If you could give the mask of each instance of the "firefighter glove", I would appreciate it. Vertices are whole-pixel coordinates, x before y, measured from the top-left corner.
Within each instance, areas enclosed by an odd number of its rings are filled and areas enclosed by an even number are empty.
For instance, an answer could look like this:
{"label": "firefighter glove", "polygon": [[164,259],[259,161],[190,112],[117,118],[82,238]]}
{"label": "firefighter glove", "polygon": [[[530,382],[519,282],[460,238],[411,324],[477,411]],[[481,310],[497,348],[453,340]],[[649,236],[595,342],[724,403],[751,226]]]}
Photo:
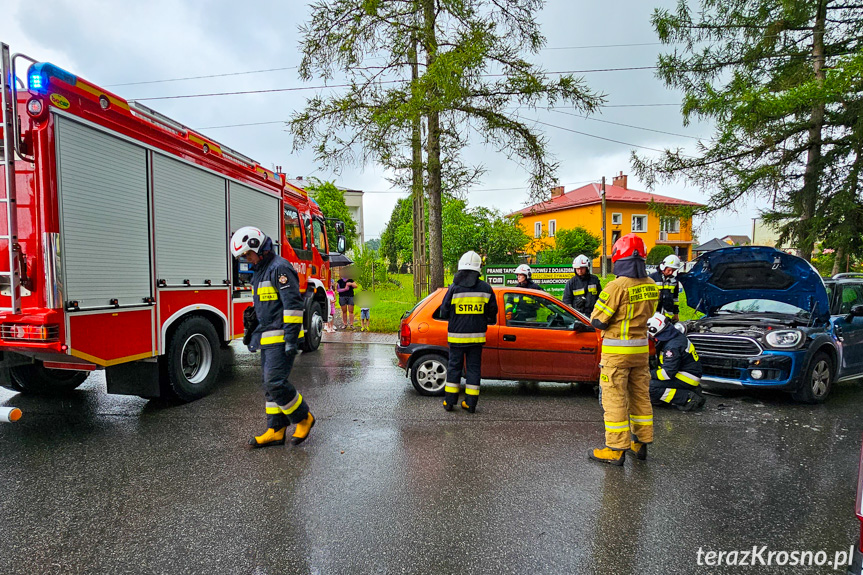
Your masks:
{"label": "firefighter glove", "polygon": [[251,341],[252,335],[255,330],[258,326],[258,320],[253,306],[249,306],[244,310],[243,315],[244,334],[243,341],[244,345],[248,346]]}
{"label": "firefighter glove", "polygon": [[299,350],[298,349],[296,343],[292,342],[285,342],[285,353],[289,356],[296,356]]}

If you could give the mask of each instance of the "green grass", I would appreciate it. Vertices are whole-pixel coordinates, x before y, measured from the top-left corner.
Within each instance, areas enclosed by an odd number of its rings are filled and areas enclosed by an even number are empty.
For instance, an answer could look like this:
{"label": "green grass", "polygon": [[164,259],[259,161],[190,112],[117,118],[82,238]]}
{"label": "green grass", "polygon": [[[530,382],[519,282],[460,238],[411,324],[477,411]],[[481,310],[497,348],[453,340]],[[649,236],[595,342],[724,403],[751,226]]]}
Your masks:
{"label": "green grass", "polygon": [[376,283],[374,293],[369,290],[363,290],[371,300],[370,311],[370,328],[372,332],[393,333],[398,331],[400,319],[404,312],[410,310],[416,303],[413,292],[413,276],[409,274],[396,274],[389,277],[400,283],[401,287],[390,284],[380,285]]}
{"label": "green grass", "polygon": [[[413,277],[409,274],[390,275],[390,278],[400,283],[400,288],[390,283],[382,286],[376,284],[374,293],[369,290],[362,290],[371,300],[371,314],[370,327],[372,332],[393,333],[398,331],[400,319],[404,313],[412,308],[416,303],[413,292]],[[683,321],[699,317],[695,310],[687,306],[685,295],[682,291],[679,298],[680,308],[680,320]],[[613,276],[609,276],[602,280],[603,287],[612,280]],[[452,278],[448,275],[445,281],[447,285],[451,282]],[[358,301],[357,306],[357,318],[361,306]]]}

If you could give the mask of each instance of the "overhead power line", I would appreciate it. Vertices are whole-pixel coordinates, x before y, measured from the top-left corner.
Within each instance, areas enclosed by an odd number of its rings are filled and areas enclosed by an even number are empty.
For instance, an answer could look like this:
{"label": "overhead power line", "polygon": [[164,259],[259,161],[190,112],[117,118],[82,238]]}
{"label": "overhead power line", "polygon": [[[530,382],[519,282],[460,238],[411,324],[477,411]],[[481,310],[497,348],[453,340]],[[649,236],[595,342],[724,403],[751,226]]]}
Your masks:
{"label": "overhead power line", "polygon": [[699,137],[671,132],[638,126],[590,117],[589,116],[565,112],[561,110],[550,110],[557,113],[558,113],[593,121],[646,131],[669,135],[692,139],[695,140],[699,140],[704,139]]}
{"label": "overhead power line", "polygon": [[540,121],[536,119],[524,117],[519,115],[523,120],[530,121],[538,124],[563,130],[585,136],[610,142],[647,150],[659,152],[663,152],[664,150],[649,147],[600,136],[549,123]]}
{"label": "overhead power line", "polygon": [[630,47],[650,46],[661,45],[663,44],[660,42],[653,42],[649,43],[635,43],[619,44],[597,45],[570,46],[558,47],[550,47],[544,48],[541,50],[569,50],[586,49],[607,48]]}
{"label": "overhead power line", "polygon": [[[191,76],[176,78],[144,81],[140,81],[120,83],[105,85],[105,87],[114,87],[162,83],[224,77],[262,73],[296,69],[300,66],[292,66],[288,67],[284,67],[216,74]],[[591,45],[571,46],[549,47],[542,48],[541,51],[573,50],[588,49],[597,49],[627,47],[633,47],[662,45],[662,42],[652,42],[650,43],[631,43],[599,45]]]}
{"label": "overhead power line", "polygon": [[[468,193],[483,192],[513,191],[526,190],[531,188],[528,186],[521,186],[519,187],[499,188],[477,189],[471,189],[467,190]],[[362,190],[364,194],[410,194],[411,192],[407,190]],[[567,182],[559,185],[564,186],[599,182],[599,179],[594,179],[590,180],[586,180],[573,182]]]}
{"label": "overhead power line", "polygon": [[[196,98],[271,93],[350,87],[352,84],[333,84],[335,85],[312,86],[304,86],[298,87],[240,91],[192,94],[169,96],[138,98],[133,100],[140,101],[167,100],[174,99]],[[544,72],[547,74],[572,74],[629,71],[656,69],[656,66],[646,66],[642,67],[605,68],[597,69],[590,69]],[[380,85],[398,83],[406,83],[408,80],[382,80],[374,83]],[[486,74],[485,77],[500,77],[506,74]]]}
{"label": "overhead power line", "polygon": [[290,66],[292,67],[276,68],[237,72],[195,76],[167,79],[146,81],[142,81],[122,83],[106,85],[105,87],[115,87],[137,85],[151,84],[172,82],[223,77],[245,75],[270,72],[297,69],[299,66]]}

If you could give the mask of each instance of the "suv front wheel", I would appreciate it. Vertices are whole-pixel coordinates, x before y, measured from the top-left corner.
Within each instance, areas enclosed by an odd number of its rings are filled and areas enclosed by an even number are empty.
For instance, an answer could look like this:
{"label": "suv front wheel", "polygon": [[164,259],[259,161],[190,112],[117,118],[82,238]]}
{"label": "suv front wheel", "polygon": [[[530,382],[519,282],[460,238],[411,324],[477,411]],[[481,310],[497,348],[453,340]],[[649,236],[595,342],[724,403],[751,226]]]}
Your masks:
{"label": "suv front wheel", "polygon": [[828,396],[832,389],[833,379],[833,366],[830,358],[825,352],[817,352],[811,359],[801,382],[800,388],[796,392],[792,393],[792,397],[796,400],[805,403],[815,404],[824,402]]}

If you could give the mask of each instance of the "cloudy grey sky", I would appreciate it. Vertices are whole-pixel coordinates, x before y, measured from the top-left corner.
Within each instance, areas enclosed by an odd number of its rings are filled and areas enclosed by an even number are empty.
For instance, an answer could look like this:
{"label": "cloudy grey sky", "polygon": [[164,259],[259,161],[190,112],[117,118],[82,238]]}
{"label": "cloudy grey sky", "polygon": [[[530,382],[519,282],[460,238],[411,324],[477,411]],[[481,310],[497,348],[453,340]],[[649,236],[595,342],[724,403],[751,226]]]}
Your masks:
{"label": "cloudy grey sky", "polygon": [[[302,87],[295,68],[299,62],[297,26],[309,15],[306,1],[151,0],[137,3],[102,0],[58,0],[34,10],[30,0],[0,0],[4,16],[0,22],[0,38],[14,50],[55,64],[129,99],[221,92]],[[710,125],[683,126],[679,112],[679,95],[666,89],[650,70],[584,73],[591,88],[607,94],[609,106],[591,120],[573,116],[571,110],[529,112],[524,114],[555,127],[541,126],[560,165],[559,180],[569,190],[604,176],[630,172],[629,157],[635,146],[660,149],[671,146],[694,149],[694,139],[601,122],[606,121],[689,136],[710,137]],[[291,137],[279,121],[287,119],[293,110],[302,108],[313,90],[145,101],[147,105],[271,167],[280,165],[291,176],[317,176],[351,188],[365,190],[366,239],[379,236],[398,197],[407,195],[390,189],[378,167],[346,168],[337,175],[319,168],[309,151],[293,153]],[[673,6],[675,0],[616,0],[609,2],[550,0],[538,16],[548,47],[533,59],[550,71],[654,66],[660,49],[649,21],[654,6]],[[468,198],[469,203],[512,211],[523,207],[527,198],[526,175],[519,166],[484,148],[478,138],[468,158],[492,168]],[[698,231],[701,241],[729,234],[750,234],[755,208],[743,205],[739,211],[720,214],[701,224]],[[699,201],[706,197],[699,191],[676,184],[657,187],[654,192]],[[629,187],[643,190],[641,183],[630,174]],[[573,130],[625,143],[615,143],[568,131]],[[223,76],[173,81],[168,80],[211,75]],[[674,104],[669,106],[637,106],[633,104]]]}

